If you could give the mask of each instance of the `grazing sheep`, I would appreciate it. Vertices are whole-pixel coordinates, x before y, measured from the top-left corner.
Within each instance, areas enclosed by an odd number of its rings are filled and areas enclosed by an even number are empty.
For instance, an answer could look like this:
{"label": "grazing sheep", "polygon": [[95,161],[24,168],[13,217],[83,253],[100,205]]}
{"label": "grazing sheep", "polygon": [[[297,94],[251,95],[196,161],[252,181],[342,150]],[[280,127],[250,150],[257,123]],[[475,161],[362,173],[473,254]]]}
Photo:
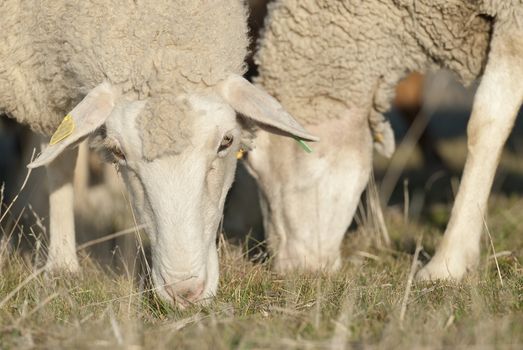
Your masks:
{"label": "grazing sheep", "polygon": [[73,214],[73,171],[77,144],[88,136],[117,165],[130,193],[139,221],[145,225],[151,242],[153,267],[152,278],[159,295],[182,306],[211,296],[216,292],[218,280],[218,261],[215,240],[226,194],[231,184],[237,160],[236,152],[250,142],[255,125],[277,133],[309,140],[315,139],[284,111],[276,100],[241,77],[248,43],[244,3],[238,0],[204,1],[146,1],[114,0],[36,2],[27,0],[5,0],[0,3],[4,30],[0,42],[0,109],[43,135],[50,135],[59,127],[42,153],[29,167],[47,166],[50,189],[50,242],[47,266],[50,270],[77,270]]}
{"label": "grazing sheep", "polygon": [[280,270],[297,267],[314,269],[338,267],[340,262],[340,242],[352,219],[359,198],[368,180],[372,162],[372,143],[387,140],[376,127],[382,113],[389,109],[396,83],[410,72],[444,67],[456,73],[465,85],[482,75],[468,128],[469,152],[461,185],[442,244],[432,260],[418,275],[423,279],[459,278],[476,265],[479,257],[479,243],[488,196],[503,145],[511,129],[523,98],[523,2],[519,0],[432,0],[316,1],[280,0],[269,5],[269,12],[256,59],[260,74],[256,82],[281,101],[283,106],[323,141],[315,146],[314,154],[305,156],[294,143],[265,134],[257,140],[257,148],[248,155],[247,161],[251,171],[259,182],[265,229],[275,257],[275,267]]}

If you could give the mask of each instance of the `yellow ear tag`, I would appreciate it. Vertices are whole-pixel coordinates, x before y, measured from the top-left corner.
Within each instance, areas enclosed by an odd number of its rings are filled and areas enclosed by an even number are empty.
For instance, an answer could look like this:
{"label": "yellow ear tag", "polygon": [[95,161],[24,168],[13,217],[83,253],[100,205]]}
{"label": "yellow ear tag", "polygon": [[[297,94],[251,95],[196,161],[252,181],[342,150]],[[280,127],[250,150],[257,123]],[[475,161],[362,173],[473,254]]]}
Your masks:
{"label": "yellow ear tag", "polygon": [[237,152],[236,155],[236,157],[238,160],[243,158],[245,152],[244,150],[240,148]]}
{"label": "yellow ear tag", "polygon": [[64,118],[59,126],[51,138],[50,142],[50,146],[58,143],[70,136],[73,132],[75,127],[74,121],[71,115],[69,114],[64,117]]}
{"label": "yellow ear tag", "polygon": [[383,143],[384,140],[383,135],[382,133],[378,132],[376,133],[374,133],[374,141],[379,143]]}

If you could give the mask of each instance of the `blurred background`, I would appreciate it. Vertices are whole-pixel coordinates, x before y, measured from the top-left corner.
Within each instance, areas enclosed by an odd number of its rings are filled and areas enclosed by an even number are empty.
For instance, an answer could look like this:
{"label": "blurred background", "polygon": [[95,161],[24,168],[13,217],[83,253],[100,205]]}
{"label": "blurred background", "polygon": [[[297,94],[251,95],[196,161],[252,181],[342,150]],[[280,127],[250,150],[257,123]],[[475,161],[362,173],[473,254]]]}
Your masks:
{"label": "blurred background", "polygon": [[[395,133],[397,149],[392,159],[385,159],[375,153],[374,172],[381,203],[388,213],[404,215],[405,192],[408,198],[407,214],[412,221],[421,220],[443,231],[458,184],[466,155],[466,127],[476,86],[463,88],[448,71],[437,71],[424,75],[413,73],[398,84],[394,106],[388,114]],[[138,248],[134,230],[122,231],[133,227],[134,222],[124,188],[114,168],[101,162],[98,156],[82,145],[75,178],[77,241],[84,254],[95,258],[100,264],[118,271],[137,264]],[[40,256],[34,254],[37,242],[46,241],[48,219],[47,188],[45,173],[42,169],[34,170],[21,191],[27,172],[25,167],[34,151],[39,149],[39,137],[2,114],[0,118],[0,136],[1,232],[3,243],[27,252],[27,259],[45,259],[45,252]],[[224,236],[234,242],[251,247],[253,256],[264,257],[263,232],[256,185],[240,162],[238,167],[236,179],[226,202],[223,224]],[[520,116],[507,143],[493,188],[493,193],[509,198],[522,195],[523,189],[523,121]],[[249,23],[252,36],[251,52],[255,51],[257,34],[262,27],[268,0],[250,0],[251,14]],[[256,75],[256,68],[250,56],[247,77],[251,78]]]}

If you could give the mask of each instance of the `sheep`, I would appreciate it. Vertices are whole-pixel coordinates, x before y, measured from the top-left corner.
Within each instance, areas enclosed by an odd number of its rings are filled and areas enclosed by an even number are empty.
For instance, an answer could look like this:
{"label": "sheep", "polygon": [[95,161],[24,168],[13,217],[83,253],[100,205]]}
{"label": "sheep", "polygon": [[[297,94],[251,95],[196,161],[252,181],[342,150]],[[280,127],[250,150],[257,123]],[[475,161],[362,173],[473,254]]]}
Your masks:
{"label": "sheep", "polygon": [[46,266],[48,271],[77,271],[79,267],[75,249],[72,183],[77,144],[86,139],[103,153],[105,158],[116,165],[127,187],[139,223],[144,225],[151,243],[152,265],[151,277],[158,296],[183,308],[193,302],[204,302],[216,293],[218,281],[218,260],[215,240],[226,194],[232,182],[239,149],[250,147],[257,129],[308,140],[317,139],[298,124],[275,99],[242,78],[247,44],[246,11],[241,0],[199,1],[71,1],[37,2],[26,0],[4,0],[0,4],[4,27],[0,44],[0,110],[46,137],[52,136],[40,155],[29,164],[29,169],[47,165],[50,194],[50,241]]}
{"label": "sheep", "polygon": [[255,60],[259,67],[259,76],[255,81],[280,101],[284,107],[308,129],[322,139],[311,155],[304,156],[295,144],[266,135],[257,138],[257,148],[248,154],[247,165],[259,184],[265,229],[276,269],[282,271],[296,268],[313,269],[335,269],[340,266],[340,243],[352,219],[360,196],[368,181],[372,162],[372,144],[378,144],[387,155],[393,148],[383,131],[389,128],[380,115],[390,107],[395,84],[410,72],[420,72],[443,67],[455,72],[465,85],[481,76],[468,129],[468,155],[460,187],[446,232],[435,256],[417,275],[422,279],[460,279],[478,263],[480,239],[488,197],[503,145],[512,127],[523,98],[523,2],[519,0],[430,0],[316,1],[279,0],[269,5],[268,15]]}

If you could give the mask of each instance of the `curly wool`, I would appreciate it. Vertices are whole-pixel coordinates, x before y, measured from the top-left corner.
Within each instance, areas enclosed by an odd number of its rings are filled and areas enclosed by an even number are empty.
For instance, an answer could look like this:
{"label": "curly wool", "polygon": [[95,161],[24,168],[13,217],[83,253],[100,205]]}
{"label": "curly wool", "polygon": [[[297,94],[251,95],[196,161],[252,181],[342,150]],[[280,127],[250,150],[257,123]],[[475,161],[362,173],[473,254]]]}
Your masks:
{"label": "curly wool", "polygon": [[[198,112],[191,109],[187,99],[178,99],[168,95],[153,98],[146,106],[142,112],[140,118],[143,146],[143,154],[146,159],[151,160],[165,155],[181,153],[190,142],[190,138],[193,132],[194,122],[193,115]],[[177,118],[172,118],[173,114]]]}
{"label": "curly wool", "polygon": [[396,83],[409,72],[443,67],[455,71],[464,84],[468,84],[480,75],[485,65],[493,21],[491,16],[496,16],[497,21],[512,21],[519,17],[523,22],[521,0],[425,0],[321,1],[279,0],[269,5],[269,12],[256,59],[260,73],[257,81],[282,102],[285,107],[305,125],[317,124],[327,119],[340,117],[346,110],[364,110],[371,117],[389,110]]}
{"label": "curly wool", "polygon": [[[133,0],[84,0],[35,1],[29,0],[2,0],[0,4],[3,26],[0,42],[0,109],[31,127],[34,131],[48,135],[54,131],[64,115],[92,88],[105,80],[118,87],[127,99],[148,99],[163,96],[178,96],[213,86],[232,73],[241,74],[245,71],[244,60],[248,44],[245,6],[240,0],[207,1],[203,0],[163,0],[157,1]],[[150,155],[162,153],[154,148],[171,144],[172,139],[181,140],[172,134],[165,138],[165,130],[176,130],[180,120],[168,110],[160,106],[152,113],[145,113],[139,122],[144,130],[144,148]],[[175,153],[179,144],[171,147]],[[146,135],[155,135],[154,140]]]}

